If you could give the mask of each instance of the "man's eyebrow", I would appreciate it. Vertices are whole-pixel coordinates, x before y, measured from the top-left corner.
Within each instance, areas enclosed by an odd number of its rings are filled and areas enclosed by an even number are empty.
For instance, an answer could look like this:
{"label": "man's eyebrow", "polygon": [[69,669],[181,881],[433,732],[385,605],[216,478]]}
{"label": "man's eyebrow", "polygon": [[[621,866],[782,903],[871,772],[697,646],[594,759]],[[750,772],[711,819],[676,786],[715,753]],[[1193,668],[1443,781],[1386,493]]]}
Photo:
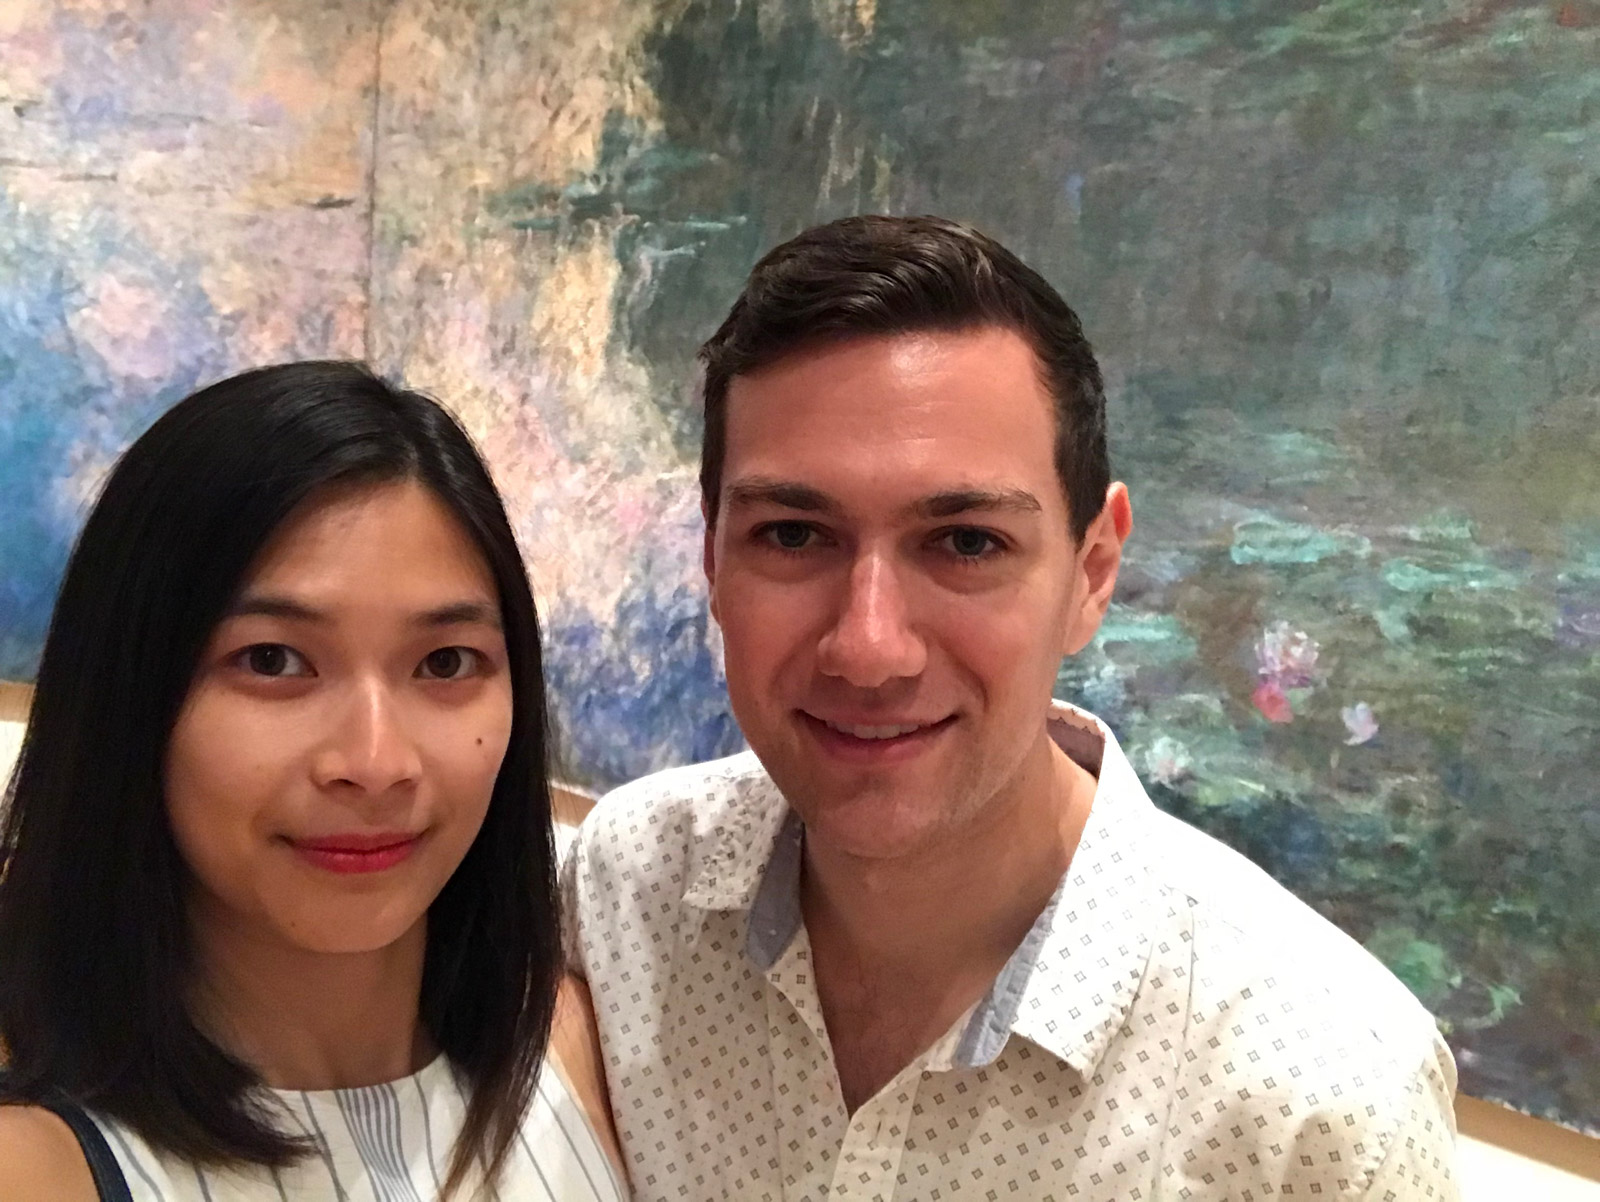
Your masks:
{"label": "man's eyebrow", "polygon": [[[328,622],[328,615],[323,611],[287,597],[269,594],[247,594],[228,609],[224,617],[230,619],[251,616],[260,616],[307,623]],[[501,622],[498,607],[485,602],[473,600],[451,603],[421,612],[412,619],[414,625],[430,627],[479,624],[501,629]]]}
{"label": "man's eyebrow", "polygon": [[833,513],[839,510],[838,503],[817,488],[795,482],[758,478],[738,480],[728,486],[727,499],[729,507],[767,505],[808,512]]}
{"label": "man's eyebrow", "polygon": [[1039,513],[1044,510],[1038,499],[1028,491],[1016,488],[974,488],[943,491],[918,500],[910,508],[916,515],[928,518],[950,517],[973,511],[997,511],[1023,513]]}

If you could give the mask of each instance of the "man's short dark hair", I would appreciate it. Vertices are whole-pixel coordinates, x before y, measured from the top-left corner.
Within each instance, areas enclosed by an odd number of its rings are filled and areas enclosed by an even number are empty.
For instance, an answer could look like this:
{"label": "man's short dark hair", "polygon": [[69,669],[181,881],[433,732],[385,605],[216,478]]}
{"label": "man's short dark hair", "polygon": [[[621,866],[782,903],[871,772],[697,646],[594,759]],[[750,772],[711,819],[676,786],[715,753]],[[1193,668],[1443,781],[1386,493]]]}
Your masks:
{"label": "man's short dark hair", "polygon": [[723,324],[701,349],[705,414],[700,480],[709,523],[715,525],[726,446],[726,413],[731,380],[771,365],[798,350],[859,337],[998,327],[1019,333],[1033,350],[1056,413],[1055,465],[1066,499],[1073,536],[1079,540],[1102,508],[1110,481],[1102,377],[1077,315],[1043,277],[998,243],[966,224],[936,217],[862,216],[847,217],[806,231],[771,251],[756,264]]}

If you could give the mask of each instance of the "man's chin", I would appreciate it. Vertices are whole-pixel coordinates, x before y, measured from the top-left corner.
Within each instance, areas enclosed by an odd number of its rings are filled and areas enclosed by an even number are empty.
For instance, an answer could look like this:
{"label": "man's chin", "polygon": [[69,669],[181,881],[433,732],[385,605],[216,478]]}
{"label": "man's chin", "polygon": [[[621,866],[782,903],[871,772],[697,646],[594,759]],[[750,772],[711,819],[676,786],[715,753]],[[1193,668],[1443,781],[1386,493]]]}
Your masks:
{"label": "man's chin", "polygon": [[814,787],[783,791],[805,824],[807,842],[835,853],[868,860],[895,860],[917,855],[937,845],[946,829],[943,810],[932,790],[879,789],[819,790]]}

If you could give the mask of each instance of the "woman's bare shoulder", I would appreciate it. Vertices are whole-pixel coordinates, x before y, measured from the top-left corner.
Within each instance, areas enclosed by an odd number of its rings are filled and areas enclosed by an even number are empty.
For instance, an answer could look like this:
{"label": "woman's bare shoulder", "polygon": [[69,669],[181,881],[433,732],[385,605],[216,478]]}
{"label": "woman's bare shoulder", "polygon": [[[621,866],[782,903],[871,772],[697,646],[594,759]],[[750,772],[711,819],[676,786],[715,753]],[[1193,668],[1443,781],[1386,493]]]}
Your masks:
{"label": "woman's bare shoulder", "polygon": [[616,1167],[626,1173],[611,1114],[600,1043],[589,989],[581,978],[568,973],[562,984],[550,1041],[550,1050],[556,1067]]}
{"label": "woman's bare shoulder", "polygon": [[96,1202],[98,1196],[88,1165],[73,1133],[66,1123],[50,1111],[34,1106],[0,1105],[0,1197],[10,1202]]}

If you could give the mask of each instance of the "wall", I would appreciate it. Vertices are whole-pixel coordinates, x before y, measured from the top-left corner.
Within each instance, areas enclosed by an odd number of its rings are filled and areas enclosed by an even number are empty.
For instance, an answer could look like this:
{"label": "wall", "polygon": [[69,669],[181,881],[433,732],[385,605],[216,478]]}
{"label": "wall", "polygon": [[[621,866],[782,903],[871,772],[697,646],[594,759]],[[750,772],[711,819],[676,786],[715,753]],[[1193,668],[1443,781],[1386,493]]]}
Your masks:
{"label": "wall", "polygon": [[0,685],[0,781],[6,781],[19,751],[25,727],[23,704],[19,699],[22,691],[8,692],[9,686]]}
{"label": "wall", "polygon": [[1538,1202],[1600,1202],[1600,1142],[1465,1096],[1458,1098],[1457,1112],[1461,1133],[1458,1152],[1464,1202],[1496,1202],[1507,1199],[1527,1199]]}

